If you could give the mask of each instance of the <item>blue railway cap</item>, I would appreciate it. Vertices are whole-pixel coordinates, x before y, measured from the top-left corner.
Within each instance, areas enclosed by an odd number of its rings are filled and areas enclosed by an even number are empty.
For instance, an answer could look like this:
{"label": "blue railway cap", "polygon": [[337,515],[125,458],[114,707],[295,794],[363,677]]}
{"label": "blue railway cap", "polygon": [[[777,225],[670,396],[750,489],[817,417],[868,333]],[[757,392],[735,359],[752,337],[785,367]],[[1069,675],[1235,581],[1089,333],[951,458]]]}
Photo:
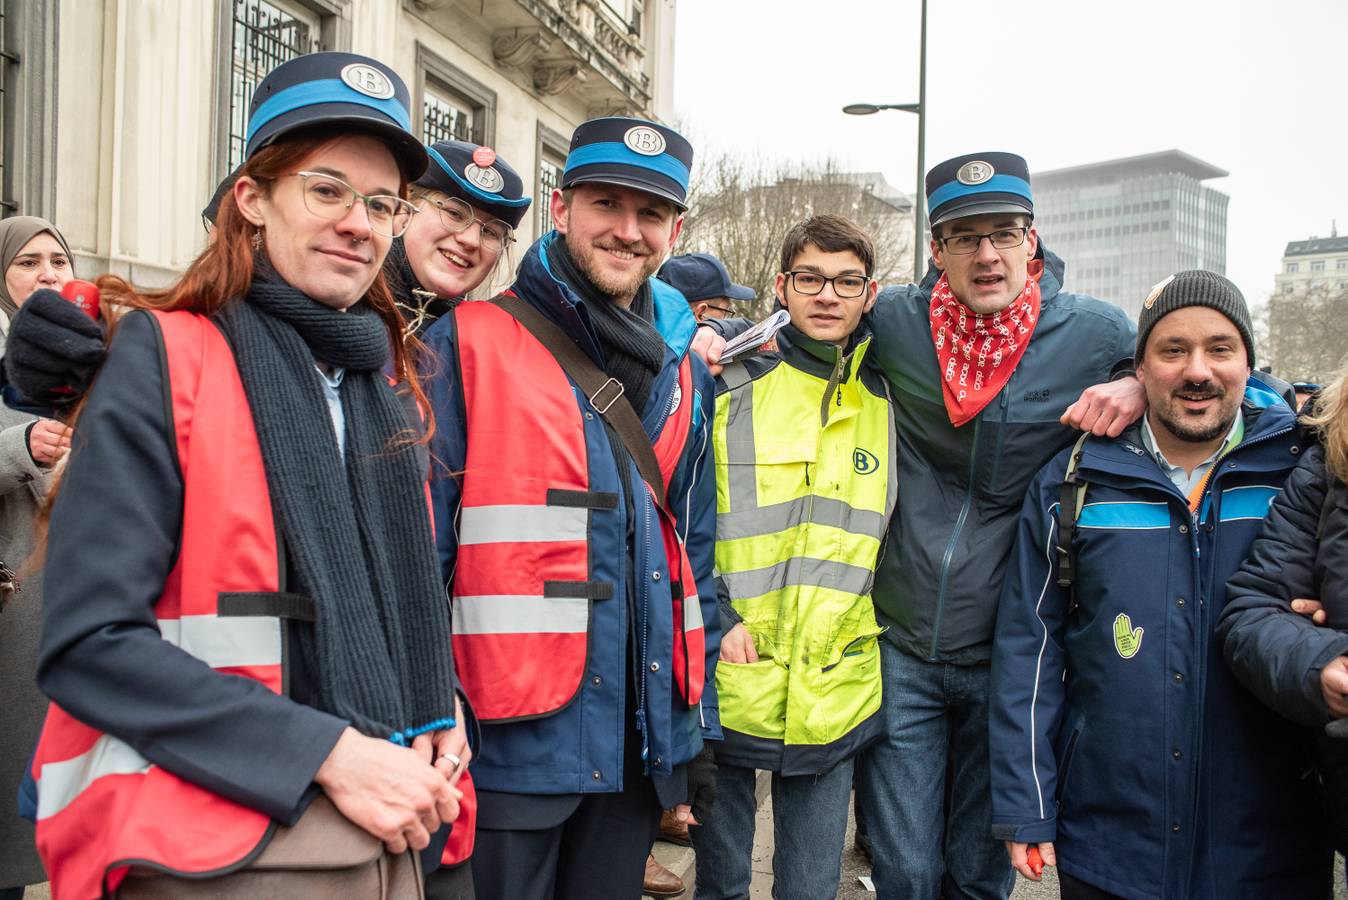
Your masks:
{"label": "blue railway cap", "polygon": [[523,181],[516,171],[490,148],[464,141],[440,141],[426,147],[430,162],[425,173],[414,182],[417,186],[438,191],[461,200],[502,220],[514,228],[518,227],[531,204],[531,197],[525,195]]}
{"label": "blue railway cap", "polygon": [[344,52],[318,52],[291,59],[269,72],[257,86],[250,105],[245,154],[247,158],[294,130],[316,126],[331,126],[368,133],[386,142],[409,182],[421,176],[429,162],[424,146],[411,132],[410,95],[405,83],[390,67],[370,57]]}
{"label": "blue railway cap", "polygon": [[657,273],[657,277],[679,290],[689,303],[724,297],[733,301],[748,301],[756,299],[757,295],[753,288],[733,283],[723,263],[713,255],[705,253],[692,253],[672,257],[666,261]]}
{"label": "blue railway cap", "polygon": [[1028,165],[1020,155],[1004,152],[984,152],[959,156],[942,162],[929,171],[925,178],[929,223],[934,226],[953,219],[992,213],[1014,213],[1026,215],[1033,219],[1034,211]]}
{"label": "blue railway cap", "polygon": [[681,211],[687,210],[687,193],[693,154],[692,146],[681,134],[666,126],[642,119],[623,117],[604,117],[583,122],[573,133],[561,185],[565,189],[584,183],[602,183],[619,185],[643,191],[670,201]]}

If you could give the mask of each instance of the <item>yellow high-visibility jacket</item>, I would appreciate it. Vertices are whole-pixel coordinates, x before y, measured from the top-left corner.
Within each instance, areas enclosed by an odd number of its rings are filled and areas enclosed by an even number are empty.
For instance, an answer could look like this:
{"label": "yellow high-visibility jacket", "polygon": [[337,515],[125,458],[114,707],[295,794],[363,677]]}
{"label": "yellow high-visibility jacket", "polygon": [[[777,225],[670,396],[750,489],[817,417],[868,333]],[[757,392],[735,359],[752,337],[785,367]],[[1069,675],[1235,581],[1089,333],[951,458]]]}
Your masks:
{"label": "yellow high-visibility jacket", "polygon": [[863,326],[846,349],[812,340],[789,325],[778,336],[778,352],[729,365],[718,380],[713,437],[717,484],[716,560],[720,587],[753,639],[760,660],[745,665],[719,661],[716,674],[724,741],[717,748],[717,757],[726,763],[796,775],[822,772],[854,754],[880,733],[881,680],[877,625],[870,595],[874,569],[897,497],[895,421],[882,375],[861,365],[871,340]]}

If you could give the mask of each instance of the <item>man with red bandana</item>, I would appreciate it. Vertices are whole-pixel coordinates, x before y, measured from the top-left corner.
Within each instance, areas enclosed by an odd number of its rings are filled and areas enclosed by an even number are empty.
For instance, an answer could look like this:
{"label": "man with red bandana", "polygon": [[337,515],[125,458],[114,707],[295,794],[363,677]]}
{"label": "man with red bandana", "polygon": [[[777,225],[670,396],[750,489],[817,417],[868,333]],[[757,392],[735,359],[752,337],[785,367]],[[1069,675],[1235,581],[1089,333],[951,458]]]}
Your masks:
{"label": "man with red bandana", "polygon": [[989,152],[957,157],[937,165],[926,177],[933,265],[922,284],[885,289],[871,315],[877,362],[894,390],[901,499],[874,585],[877,619],[888,628],[882,650],[886,735],[865,754],[858,785],[874,856],[874,881],[881,897],[1006,897],[1015,878],[1003,848],[991,835],[987,728],[989,669],[998,596],[1027,484],[1038,469],[1073,439],[1076,426],[1115,434],[1142,411],[1142,392],[1131,375],[1109,382],[1129,369],[1136,330],[1119,307],[1063,291],[1064,264],[1038,240],[1027,163],[1013,153]]}
{"label": "man with red bandana", "polygon": [[1013,153],[987,152],[951,158],[932,169],[926,179],[933,264],[922,283],[884,288],[867,320],[874,336],[872,362],[886,374],[895,402],[900,500],[876,574],[873,599],[879,623],[888,627],[881,648],[886,732],[858,764],[857,787],[873,850],[875,887],[881,898],[1006,897],[1014,879],[1002,842],[992,839],[988,764],[988,683],[995,615],[1020,508],[1032,475],[1073,439],[1076,427],[1114,436],[1142,413],[1144,394],[1130,372],[1136,330],[1119,307],[1063,291],[1064,263],[1044,247],[1033,224],[1034,210],[1027,163]]}

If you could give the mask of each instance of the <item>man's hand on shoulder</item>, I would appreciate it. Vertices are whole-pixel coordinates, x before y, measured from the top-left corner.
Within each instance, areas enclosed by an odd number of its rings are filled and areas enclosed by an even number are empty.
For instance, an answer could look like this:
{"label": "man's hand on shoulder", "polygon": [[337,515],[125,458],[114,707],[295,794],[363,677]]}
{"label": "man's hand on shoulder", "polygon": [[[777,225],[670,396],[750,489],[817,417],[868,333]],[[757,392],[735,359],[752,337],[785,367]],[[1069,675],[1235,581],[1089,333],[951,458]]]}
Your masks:
{"label": "man's hand on shoulder", "polygon": [[1068,407],[1060,419],[1062,424],[1103,437],[1117,437],[1129,425],[1140,418],[1146,410],[1146,392],[1136,377],[1129,376],[1110,382],[1093,385],[1085,390],[1077,401]]}
{"label": "man's hand on shoulder", "polygon": [[1291,608],[1295,613],[1308,617],[1314,624],[1322,626],[1326,623],[1327,615],[1322,604],[1318,599],[1298,598],[1291,601]]}

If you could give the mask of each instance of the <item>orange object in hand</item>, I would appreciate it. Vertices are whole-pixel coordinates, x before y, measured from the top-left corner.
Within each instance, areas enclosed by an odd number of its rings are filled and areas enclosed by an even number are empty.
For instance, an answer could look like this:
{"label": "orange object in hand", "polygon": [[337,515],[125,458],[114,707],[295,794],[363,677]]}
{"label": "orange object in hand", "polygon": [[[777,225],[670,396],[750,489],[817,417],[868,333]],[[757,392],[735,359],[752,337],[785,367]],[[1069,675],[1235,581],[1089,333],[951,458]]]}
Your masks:
{"label": "orange object in hand", "polygon": [[1041,854],[1037,845],[1030,845],[1027,850],[1027,864],[1036,876],[1041,876],[1044,868],[1044,863]]}

